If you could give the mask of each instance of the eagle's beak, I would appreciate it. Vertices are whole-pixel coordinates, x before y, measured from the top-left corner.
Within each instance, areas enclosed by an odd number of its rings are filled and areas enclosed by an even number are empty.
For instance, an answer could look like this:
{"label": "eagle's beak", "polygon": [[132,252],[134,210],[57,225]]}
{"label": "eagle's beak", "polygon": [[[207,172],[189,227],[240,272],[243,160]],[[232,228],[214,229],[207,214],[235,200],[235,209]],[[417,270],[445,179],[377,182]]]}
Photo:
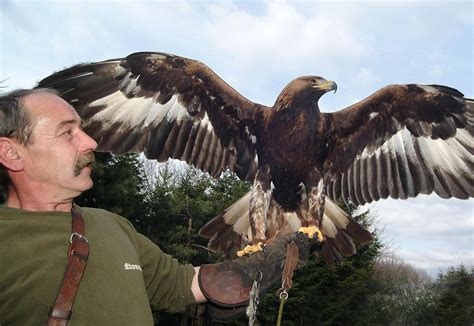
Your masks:
{"label": "eagle's beak", "polygon": [[326,81],[317,85],[316,88],[323,91],[328,92],[334,90],[334,93],[336,93],[337,89],[337,85],[335,82],[331,81]]}

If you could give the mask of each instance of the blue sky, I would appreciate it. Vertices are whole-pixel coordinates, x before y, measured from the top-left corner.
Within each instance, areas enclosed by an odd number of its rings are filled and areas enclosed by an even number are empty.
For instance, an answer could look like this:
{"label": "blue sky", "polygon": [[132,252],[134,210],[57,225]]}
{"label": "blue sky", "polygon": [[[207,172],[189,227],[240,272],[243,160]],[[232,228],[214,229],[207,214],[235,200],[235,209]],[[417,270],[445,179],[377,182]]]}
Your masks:
{"label": "blue sky", "polygon": [[[474,15],[472,2],[444,1],[339,1],[335,2],[311,1],[56,1],[7,1],[0,2],[0,79],[10,88],[34,86],[36,82],[53,72],[78,63],[122,57],[137,51],[168,52],[200,60],[209,66],[238,91],[251,100],[271,106],[282,88],[295,77],[310,74],[319,75],[338,82],[338,93],[325,95],[319,103],[323,111],[335,111],[363,98],[387,84],[400,83],[444,84],[458,89],[468,97],[474,97],[473,74],[473,35]],[[443,200],[433,196],[424,196],[404,201],[387,200],[368,206],[377,215],[378,227],[384,229],[384,238],[394,252],[407,262],[434,273],[440,268],[458,264],[474,265],[474,226],[473,201]]]}

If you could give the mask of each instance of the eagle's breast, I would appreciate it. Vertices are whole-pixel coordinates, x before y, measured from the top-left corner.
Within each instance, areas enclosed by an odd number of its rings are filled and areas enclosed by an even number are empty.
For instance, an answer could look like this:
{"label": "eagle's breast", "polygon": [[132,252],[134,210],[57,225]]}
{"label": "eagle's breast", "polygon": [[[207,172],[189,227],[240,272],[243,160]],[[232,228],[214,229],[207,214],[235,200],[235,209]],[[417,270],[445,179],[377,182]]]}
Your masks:
{"label": "eagle's breast", "polygon": [[319,165],[320,158],[317,153],[321,152],[319,148],[321,135],[318,135],[318,126],[319,118],[316,111],[310,110],[301,110],[289,109],[282,111],[273,111],[265,120],[260,131],[257,141],[259,160],[260,163],[269,165],[274,183],[279,183],[279,178],[289,179],[296,183],[300,183],[304,179],[306,175],[315,165]]}

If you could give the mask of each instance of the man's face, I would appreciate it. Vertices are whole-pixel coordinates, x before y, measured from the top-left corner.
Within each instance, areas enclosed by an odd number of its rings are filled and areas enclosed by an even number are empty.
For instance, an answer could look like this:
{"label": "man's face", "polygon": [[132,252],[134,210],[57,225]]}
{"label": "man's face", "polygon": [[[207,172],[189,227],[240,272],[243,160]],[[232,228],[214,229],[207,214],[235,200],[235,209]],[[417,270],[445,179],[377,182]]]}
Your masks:
{"label": "man's face", "polygon": [[91,169],[90,164],[93,160],[93,151],[97,146],[96,142],[82,131],[80,125],[80,118],[73,108],[60,97],[47,93],[30,94],[24,98],[24,104],[31,114],[33,129],[30,143],[21,149],[24,162],[24,171],[28,181],[38,184],[44,190],[49,192],[58,199],[69,196],[74,197],[92,187],[93,183],[90,177]]}

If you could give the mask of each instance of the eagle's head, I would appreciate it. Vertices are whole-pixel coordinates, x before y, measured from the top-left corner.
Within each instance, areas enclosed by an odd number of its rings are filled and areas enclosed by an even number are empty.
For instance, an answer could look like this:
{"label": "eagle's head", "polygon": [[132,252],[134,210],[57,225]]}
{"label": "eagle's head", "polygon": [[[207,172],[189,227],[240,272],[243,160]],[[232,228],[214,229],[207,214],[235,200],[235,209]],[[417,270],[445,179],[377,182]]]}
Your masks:
{"label": "eagle's head", "polygon": [[312,107],[317,106],[317,103],[320,97],[329,91],[334,90],[336,93],[337,85],[334,81],[330,81],[318,76],[302,76],[291,81],[283,90],[278,97],[274,106],[277,110],[281,109],[290,108],[295,106]]}

